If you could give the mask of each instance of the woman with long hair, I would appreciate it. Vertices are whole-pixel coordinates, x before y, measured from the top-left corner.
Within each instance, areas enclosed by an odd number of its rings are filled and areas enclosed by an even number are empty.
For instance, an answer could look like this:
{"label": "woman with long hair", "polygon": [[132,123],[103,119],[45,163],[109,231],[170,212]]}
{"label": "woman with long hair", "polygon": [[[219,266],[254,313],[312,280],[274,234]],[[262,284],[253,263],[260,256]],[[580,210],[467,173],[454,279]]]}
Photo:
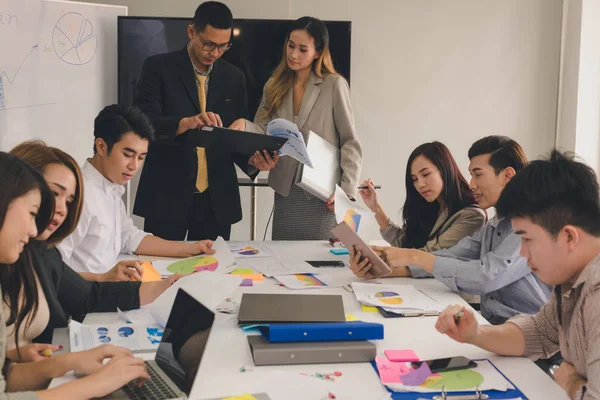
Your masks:
{"label": "woman with long hair", "polygon": [[[328,30],[321,20],[311,17],[303,17],[293,22],[285,44],[282,60],[264,87],[263,97],[253,123],[244,119],[236,120],[230,128],[264,133],[269,122],[277,118],[283,118],[296,123],[306,141],[311,130],[340,149],[341,180],[337,182],[349,197],[356,196],[358,182],[362,167],[362,148],[356,132],[348,82],[336,72],[330,55]],[[323,240],[332,236],[330,231],[336,224],[333,208],[333,196],[326,202],[312,196],[294,184],[299,163],[290,157],[285,157],[278,160],[276,167],[269,171],[269,184],[275,192],[272,238],[276,240]]]}
{"label": "woman with long hair", "polygon": [[[38,354],[50,345],[44,344],[51,342],[54,329],[68,326],[68,321],[72,316],[77,317],[93,312],[114,312],[118,308],[122,310],[134,309],[151,302],[178,279],[181,275],[175,275],[159,282],[96,282],[88,281],[64,263],[56,246],[76,228],[83,204],[83,182],[80,169],[76,162],[71,156],[57,148],[46,146],[42,141],[24,142],[11,150],[11,154],[15,155],[27,162],[42,174],[54,197],[55,205],[50,224],[29,243],[31,260],[21,259],[0,275],[0,286],[15,288],[13,296],[4,295],[4,312],[17,303],[17,288],[26,286],[31,282],[37,282],[39,302],[35,307],[23,313],[30,324],[22,327],[18,324],[11,324],[10,318],[7,325],[7,357],[15,361],[33,361],[43,358]],[[16,352],[18,347],[23,347],[22,351]]]}
{"label": "woman with long hair", "polygon": [[[411,154],[407,163],[405,178],[406,198],[403,209],[403,226],[399,227],[390,220],[379,202],[371,179],[363,183],[369,188],[359,191],[365,203],[373,211],[380,227],[382,236],[387,242],[396,247],[421,249],[429,252],[450,247],[457,243],[464,237],[471,235],[481,228],[486,221],[486,213],[478,207],[473,194],[448,148],[442,143],[436,141],[419,145]],[[371,278],[369,271],[371,264],[367,258],[362,258],[361,251],[355,252],[351,249],[351,268],[358,277]],[[389,276],[411,276],[409,268],[393,269]]]}
{"label": "woman with long hair", "polygon": [[[118,389],[134,379],[149,379],[143,360],[134,358],[129,350],[108,345],[87,351],[56,356],[36,363],[12,363],[5,358],[5,334],[6,322],[3,308],[0,309],[0,399],[86,399],[104,396]],[[4,274],[21,256],[27,260],[28,242],[46,229],[52,218],[54,207],[52,194],[42,176],[34,169],[18,157],[0,151],[0,235],[0,273]],[[35,313],[39,300],[39,293],[36,280],[30,275],[21,275],[30,277],[24,285],[15,287],[0,286],[8,295],[0,295],[2,299],[13,298],[9,310],[8,321],[20,326],[29,324],[28,314]],[[73,370],[88,375],[84,378],[49,390],[40,390],[48,384],[50,380]],[[104,366],[103,359],[113,358]]]}

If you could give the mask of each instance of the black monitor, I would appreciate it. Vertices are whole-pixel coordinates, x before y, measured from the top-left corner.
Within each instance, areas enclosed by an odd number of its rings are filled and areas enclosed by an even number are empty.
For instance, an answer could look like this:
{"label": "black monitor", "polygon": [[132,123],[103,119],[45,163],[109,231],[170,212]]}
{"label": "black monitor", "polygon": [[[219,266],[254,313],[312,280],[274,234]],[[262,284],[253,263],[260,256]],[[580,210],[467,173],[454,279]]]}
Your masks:
{"label": "black monitor", "polygon": [[[118,54],[119,104],[132,104],[144,60],[149,56],[178,50],[183,48],[188,41],[186,29],[191,22],[190,18],[127,17],[119,16],[118,21]],[[253,119],[261,99],[263,87],[282,57],[283,48],[292,20],[234,19],[233,47],[221,57],[241,69],[245,74],[248,92],[249,118]],[[324,21],[328,29],[330,37],[330,48],[335,69],[350,82],[351,21]]]}

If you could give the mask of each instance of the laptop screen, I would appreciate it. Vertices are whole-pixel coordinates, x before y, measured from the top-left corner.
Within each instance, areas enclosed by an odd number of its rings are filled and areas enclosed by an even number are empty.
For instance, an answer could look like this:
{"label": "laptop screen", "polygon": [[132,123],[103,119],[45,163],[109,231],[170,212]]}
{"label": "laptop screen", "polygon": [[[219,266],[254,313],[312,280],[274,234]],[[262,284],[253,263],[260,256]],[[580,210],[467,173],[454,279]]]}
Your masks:
{"label": "laptop screen", "polygon": [[166,325],[161,342],[157,351],[155,361],[158,365],[181,390],[189,396],[193,384],[204,352],[214,320],[214,313],[208,309],[183,290],[179,288]]}

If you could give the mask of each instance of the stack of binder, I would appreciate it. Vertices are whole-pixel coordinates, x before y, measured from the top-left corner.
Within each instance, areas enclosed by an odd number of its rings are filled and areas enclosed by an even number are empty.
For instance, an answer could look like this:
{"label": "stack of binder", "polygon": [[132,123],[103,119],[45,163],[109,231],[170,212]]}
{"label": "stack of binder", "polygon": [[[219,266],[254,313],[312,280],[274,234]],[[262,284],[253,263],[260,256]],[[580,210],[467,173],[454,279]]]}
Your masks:
{"label": "stack of binder", "polygon": [[384,325],[358,321],[346,322],[341,295],[253,294],[243,294],[238,320],[239,325],[257,324],[261,335],[248,336],[248,340],[255,365],[276,365],[363,362],[370,362],[376,358],[376,346],[368,340],[384,339]]}

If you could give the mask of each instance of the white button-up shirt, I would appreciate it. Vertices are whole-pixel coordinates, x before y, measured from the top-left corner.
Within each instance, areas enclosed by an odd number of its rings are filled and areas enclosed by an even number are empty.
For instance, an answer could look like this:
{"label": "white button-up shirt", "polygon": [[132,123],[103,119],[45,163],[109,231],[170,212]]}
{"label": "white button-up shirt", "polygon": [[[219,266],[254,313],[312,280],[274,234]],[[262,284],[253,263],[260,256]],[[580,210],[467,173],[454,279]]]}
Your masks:
{"label": "white button-up shirt", "polygon": [[135,227],[132,219],[127,215],[122,198],[125,188],[121,185],[112,183],[96,170],[87,160],[82,169],[84,185],[84,202],[80,220],[74,232],[60,243],[58,247],[65,263],[78,272],[105,273],[116,264],[118,255],[122,253],[132,254],[136,251],[144,237],[149,234]]}

